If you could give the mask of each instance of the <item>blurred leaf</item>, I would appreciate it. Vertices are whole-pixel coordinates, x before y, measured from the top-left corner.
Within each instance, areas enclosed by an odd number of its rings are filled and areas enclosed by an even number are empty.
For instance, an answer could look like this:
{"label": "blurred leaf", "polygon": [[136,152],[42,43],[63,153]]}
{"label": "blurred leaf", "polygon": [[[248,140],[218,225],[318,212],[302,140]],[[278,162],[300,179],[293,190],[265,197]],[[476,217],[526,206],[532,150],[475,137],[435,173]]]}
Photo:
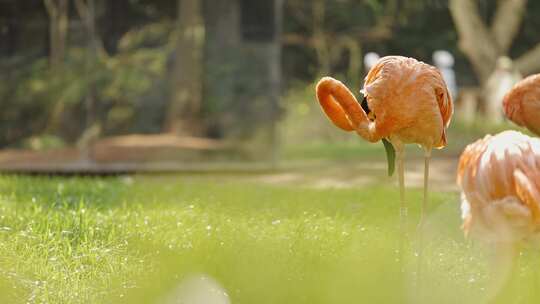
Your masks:
{"label": "blurred leaf", "polygon": [[139,28],[127,32],[119,41],[119,50],[122,52],[132,51],[142,47],[143,48],[162,46],[168,43],[169,38],[174,26],[173,22],[167,21],[163,22],[158,22]]}
{"label": "blurred leaf", "polygon": [[33,150],[39,150],[37,151],[59,148],[65,147],[65,142],[57,136],[51,135],[43,135],[39,136],[33,136],[24,140],[22,147]]}
{"label": "blurred leaf", "polygon": [[383,138],[382,140],[385,150],[387,159],[388,169],[388,176],[392,176],[395,170],[395,150],[393,146],[387,139]]}

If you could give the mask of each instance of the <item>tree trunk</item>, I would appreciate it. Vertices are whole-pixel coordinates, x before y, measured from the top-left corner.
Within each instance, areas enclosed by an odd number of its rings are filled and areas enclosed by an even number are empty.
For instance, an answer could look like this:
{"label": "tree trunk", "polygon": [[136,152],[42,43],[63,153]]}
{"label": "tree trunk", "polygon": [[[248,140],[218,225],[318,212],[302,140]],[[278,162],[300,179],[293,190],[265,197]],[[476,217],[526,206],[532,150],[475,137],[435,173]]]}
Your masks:
{"label": "tree trunk", "polygon": [[524,75],[528,75],[540,71],[540,43],[533,48],[515,60],[516,68]]}
{"label": "tree trunk", "polygon": [[517,35],[522,21],[527,0],[500,0],[493,19],[491,29],[491,33],[499,49],[499,53],[505,54],[508,52],[514,39]]}
{"label": "tree trunk", "polygon": [[[43,0],[49,17],[49,66],[51,70],[56,72],[59,69],[61,69],[64,62],[69,21],[68,16],[69,0]],[[49,116],[45,132],[49,132],[58,128],[64,109],[64,104],[60,102],[56,102]]]}
{"label": "tree trunk", "polygon": [[205,105],[205,124],[207,133],[210,137],[221,138],[229,137],[234,131],[235,123],[238,123],[236,107],[238,103],[242,103],[242,98],[237,89],[245,80],[244,71],[239,63],[243,57],[243,46],[241,32],[241,4],[239,0],[204,0],[204,18],[206,33],[204,49],[204,66],[207,67],[203,76],[204,97]]}
{"label": "tree trunk", "polygon": [[193,135],[202,132],[201,114],[202,96],[202,57],[204,38],[204,27],[201,15],[201,0],[178,0],[178,19],[176,33],[177,45],[174,56],[174,65],[172,75],[169,106],[166,119],[165,129],[170,132]]}
{"label": "tree trunk", "polygon": [[[456,28],[460,37],[459,46],[460,48],[470,61],[481,84],[484,85],[491,74],[494,70],[496,62],[499,57],[507,55],[514,39],[517,35],[523,18],[527,0],[499,0],[490,28],[483,22],[478,11],[477,1],[471,0],[450,0],[449,7]],[[537,52],[531,51],[516,60],[517,68],[524,74],[540,68],[540,48],[540,43]]]}
{"label": "tree trunk", "polygon": [[324,26],[324,21],[326,13],[325,0],[314,0],[313,3],[313,16],[312,20],[313,36],[314,46],[317,56],[317,60],[319,64],[319,70],[322,75],[328,75],[331,71],[331,61],[329,47],[325,33]]}
{"label": "tree trunk", "polygon": [[459,35],[459,47],[468,58],[471,63],[480,82],[485,83],[495,66],[496,61],[500,54],[498,47],[495,43],[490,32],[482,20],[479,14],[476,1],[470,0],[451,0],[449,4],[450,11]]}
{"label": "tree trunk", "polygon": [[49,16],[50,22],[49,26],[50,42],[49,59],[50,57],[50,67],[55,68],[61,66],[64,60],[65,54],[67,34],[68,32],[68,8],[69,0],[43,0]]}
{"label": "tree trunk", "polygon": [[502,98],[511,85],[520,77],[518,71],[526,74],[540,67],[539,61],[540,57],[540,46],[518,58],[515,65],[501,57],[506,56],[511,48],[512,42],[517,35],[523,16],[527,0],[498,0],[496,10],[490,27],[482,21],[478,8],[477,1],[469,0],[450,0],[449,8],[459,35],[459,46],[463,53],[467,56],[473,67],[482,87],[482,95],[485,106],[485,112],[488,119],[494,122],[500,122],[502,118]]}
{"label": "tree trunk", "polygon": [[270,139],[270,148],[272,149],[271,158],[272,167],[276,167],[279,159],[279,145],[278,120],[280,109],[280,101],[282,90],[282,71],[281,67],[282,49],[281,40],[283,21],[283,10],[284,0],[275,0],[274,5],[274,40],[271,47],[270,63],[269,64],[270,95],[272,106],[271,108],[273,112],[272,114],[271,112],[272,120]]}
{"label": "tree trunk", "polygon": [[88,42],[88,48],[92,53],[91,55],[95,57],[106,55],[102,42],[97,33],[97,30],[95,22],[96,18],[96,9],[95,0],[75,0],[75,6],[80,17],[84,25],[87,32]]}
{"label": "tree trunk", "polygon": [[77,144],[81,150],[83,160],[88,161],[91,159],[90,150],[91,144],[101,135],[101,123],[98,116],[97,87],[94,81],[95,77],[93,76],[96,63],[99,59],[99,56],[107,56],[102,43],[98,36],[95,22],[96,14],[95,0],[75,0],[75,4],[77,11],[86,30],[88,39],[87,46],[86,66],[85,67],[87,79],[88,92],[85,98],[85,108],[86,114],[85,129],[80,136]]}

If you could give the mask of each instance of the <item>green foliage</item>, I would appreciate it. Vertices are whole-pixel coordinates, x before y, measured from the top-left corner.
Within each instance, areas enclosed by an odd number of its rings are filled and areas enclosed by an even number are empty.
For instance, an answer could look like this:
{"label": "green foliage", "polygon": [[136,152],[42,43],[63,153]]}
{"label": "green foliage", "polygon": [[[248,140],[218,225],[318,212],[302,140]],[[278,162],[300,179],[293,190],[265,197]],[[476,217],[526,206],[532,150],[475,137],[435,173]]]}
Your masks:
{"label": "green foliage", "polygon": [[40,136],[32,136],[26,139],[22,143],[22,147],[27,149],[36,150],[45,150],[57,148],[61,148],[65,146],[65,142],[60,138],[56,136],[52,135],[42,135]]}
{"label": "green foliage", "polygon": [[152,23],[137,29],[133,29],[122,36],[118,44],[118,49],[122,52],[137,51],[137,49],[142,48],[162,47],[170,42],[171,34],[174,29],[174,25],[169,21],[166,20],[161,22]]}
{"label": "green foliage", "polygon": [[[285,36],[292,34],[312,40],[317,33],[326,39],[323,45],[315,43],[292,43],[285,46],[285,66],[286,74],[307,81],[319,76],[325,58],[330,64],[330,70],[325,72],[335,75],[341,75],[343,79],[356,85],[361,84],[364,73],[362,64],[358,67],[352,64],[355,59],[361,61],[365,53],[374,51],[382,55],[396,55],[411,56],[431,64],[433,51],[446,48],[456,56],[456,69],[460,83],[475,84],[474,74],[465,58],[458,48],[458,39],[448,7],[448,1],[440,0],[401,1],[394,0],[372,1],[355,1],[347,0],[341,1],[325,0],[308,2],[299,0],[287,1],[285,13]],[[315,2],[324,2],[324,20],[316,23],[313,8]],[[346,47],[352,42],[357,44],[358,50],[354,53]],[[351,67],[357,70],[351,71]],[[343,42],[349,41],[348,45]]]}
{"label": "green foliage", "polygon": [[[42,114],[41,124],[32,133],[39,135],[46,125],[50,125],[52,120],[61,120],[53,123],[62,127],[62,112],[78,111],[76,120],[80,124],[81,118],[85,116],[84,110],[87,96],[93,96],[96,103],[97,119],[110,128],[124,124],[132,124],[135,114],[135,106],[144,95],[154,90],[161,90],[160,84],[166,77],[166,60],[172,49],[169,37],[173,26],[167,22],[160,22],[127,32],[120,40],[118,52],[110,55],[103,52],[92,53],[85,47],[68,47],[65,63],[61,66],[50,68],[46,58],[40,58],[25,65],[15,71],[8,82],[0,83],[0,99],[11,99],[15,101],[10,107],[12,111],[18,112],[17,116],[28,116],[28,111],[25,106],[35,109],[39,107],[46,110]],[[60,130],[50,129],[47,131],[62,134]],[[2,112],[0,117],[10,113]],[[0,144],[6,139],[0,138]]]}

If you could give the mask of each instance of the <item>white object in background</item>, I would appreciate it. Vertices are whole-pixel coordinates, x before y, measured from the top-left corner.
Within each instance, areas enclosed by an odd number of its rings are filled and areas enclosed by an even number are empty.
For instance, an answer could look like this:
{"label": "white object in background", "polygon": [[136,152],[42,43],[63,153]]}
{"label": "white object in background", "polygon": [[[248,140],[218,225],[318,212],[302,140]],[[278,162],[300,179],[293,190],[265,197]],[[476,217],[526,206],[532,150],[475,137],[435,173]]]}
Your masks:
{"label": "white object in background", "polygon": [[502,105],[503,99],[507,92],[511,90],[514,85],[522,79],[521,75],[515,68],[511,59],[505,56],[498,58],[495,69],[488,79],[486,83],[484,94],[487,118],[491,121],[497,123],[502,122],[504,117]]}
{"label": "white object in background", "polygon": [[380,57],[377,53],[373,52],[369,52],[365,54],[364,59],[364,65],[366,73],[377,63],[380,58]]}
{"label": "white object in background", "polygon": [[453,55],[449,52],[445,50],[438,50],[433,53],[432,57],[434,64],[440,71],[446,84],[450,94],[454,101],[457,97],[458,93],[458,89],[456,79],[455,72],[453,68],[455,61]]}

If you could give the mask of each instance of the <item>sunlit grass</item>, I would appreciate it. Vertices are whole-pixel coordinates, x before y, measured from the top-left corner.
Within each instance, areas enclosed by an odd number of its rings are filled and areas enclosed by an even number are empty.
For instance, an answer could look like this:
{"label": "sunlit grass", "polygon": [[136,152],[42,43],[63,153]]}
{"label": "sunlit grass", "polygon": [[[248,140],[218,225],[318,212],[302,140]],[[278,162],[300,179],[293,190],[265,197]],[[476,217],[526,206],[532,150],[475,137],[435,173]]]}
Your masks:
{"label": "sunlit grass", "polygon": [[[433,193],[424,237],[426,245],[423,284],[417,287],[416,227],[421,191],[409,191],[407,197],[412,208],[409,226],[411,243],[406,248],[404,273],[397,262],[398,234],[399,229],[397,189],[385,186],[354,189],[321,190],[288,186],[272,186],[237,180],[226,176],[175,176],[171,175],[109,178],[60,178],[0,176],[0,303],[156,303],[171,293],[187,275],[201,273],[211,276],[223,286],[234,303],[479,303],[488,292],[489,268],[483,246],[464,240],[459,227],[458,196],[454,193]],[[535,255],[527,253],[522,259],[517,277],[517,303],[533,303],[535,298],[532,266]]]}

